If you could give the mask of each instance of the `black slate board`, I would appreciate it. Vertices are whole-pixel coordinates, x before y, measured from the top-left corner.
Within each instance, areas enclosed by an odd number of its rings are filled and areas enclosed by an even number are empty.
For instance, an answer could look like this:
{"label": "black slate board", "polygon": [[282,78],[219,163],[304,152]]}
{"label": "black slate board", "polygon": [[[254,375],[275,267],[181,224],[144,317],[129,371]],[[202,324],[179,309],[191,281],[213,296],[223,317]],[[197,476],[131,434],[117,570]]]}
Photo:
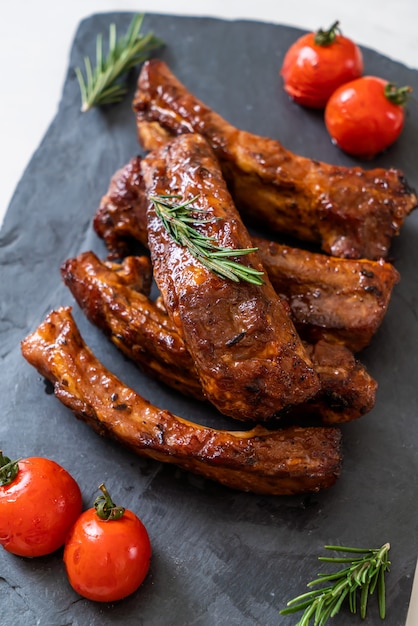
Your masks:
{"label": "black slate board", "polygon": [[[19,558],[0,551],[0,597],[2,622],[20,626],[74,626],[115,624],[156,626],[269,625],[293,625],[297,619],[278,615],[288,599],[305,590],[305,583],[318,573],[317,557],[326,543],[375,547],[390,540],[392,567],[387,581],[388,607],[387,626],[401,626],[405,624],[417,554],[418,526],[416,480],[418,474],[417,367],[417,318],[418,214],[411,215],[393,246],[393,259],[402,276],[380,331],[361,359],[380,383],[375,410],[365,418],[344,427],[344,465],[342,477],[331,490],[312,496],[269,498],[234,492],[172,467],[138,458],[114,443],[99,438],[50,395],[38,373],[26,363],[20,353],[19,341],[39,324],[50,309],[75,302],[60,280],[59,267],[63,260],[89,248],[105,257],[105,249],[92,230],[91,220],[112,173],[138,151],[130,96],[120,105],[82,115],[74,68],[82,63],[83,54],[93,55],[96,33],[106,32],[112,20],[123,33],[133,15],[121,13],[96,15],[82,22],[75,38],[59,111],[21,180],[4,221],[0,241],[1,337],[0,446],[10,456],[45,455],[63,464],[79,482],[88,507],[97,494],[97,485],[104,480],[117,500],[137,512],[149,529],[153,550],[152,567],[144,584],[134,595],[120,603],[99,605],[80,598],[68,586],[60,553],[34,560]],[[147,15],[143,27],[150,28],[168,44],[160,55],[189,89],[238,127],[279,139],[289,149],[310,157],[340,164],[354,163],[330,143],[320,113],[307,111],[292,103],[283,92],[277,73],[286,49],[303,31],[265,23]],[[148,399],[185,417],[216,424],[219,416],[144,377],[86,322],[74,304],[74,315],[88,344],[113,371]],[[411,184],[417,187],[418,108],[411,104],[402,138],[388,151],[373,162],[373,166],[402,168]],[[418,94],[418,73],[367,49],[364,53],[366,73],[382,75],[401,85],[410,84]],[[381,624],[373,598],[366,624]],[[341,624],[354,623],[354,618],[344,613],[334,621]]]}

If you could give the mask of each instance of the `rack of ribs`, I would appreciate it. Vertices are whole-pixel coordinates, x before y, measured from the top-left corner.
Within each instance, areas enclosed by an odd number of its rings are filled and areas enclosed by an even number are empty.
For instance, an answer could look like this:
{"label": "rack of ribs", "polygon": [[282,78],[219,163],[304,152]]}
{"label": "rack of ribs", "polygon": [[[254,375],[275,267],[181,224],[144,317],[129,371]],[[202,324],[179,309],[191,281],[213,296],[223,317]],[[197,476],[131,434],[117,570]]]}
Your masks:
{"label": "rack of ribs", "polygon": [[[62,278],[89,321],[100,329],[121,351],[138,365],[143,371],[187,396],[201,400],[205,399],[192,359],[177,328],[159,302],[153,302],[138,290],[145,261],[135,263],[136,257],[126,257],[121,265],[101,261],[93,252],[89,251],[65,261],[61,267]],[[358,418],[369,412],[374,406],[377,384],[362,365],[347,348],[321,340],[313,345],[305,344],[320,382],[320,390],[312,399],[293,407],[276,418],[288,422],[306,423],[310,419],[325,424],[338,424]],[[130,271],[131,287],[123,270],[126,264],[137,269],[139,276]]]}
{"label": "rack of ribs", "polygon": [[[179,328],[193,361],[206,397],[222,414],[242,420],[266,421],[283,408],[305,401],[319,391],[319,382],[306,351],[288,314],[287,306],[282,303],[265,273],[257,252],[240,257],[242,265],[263,273],[263,284],[232,280],[220,276],[195,258],[188,248],[178,243],[168,232],[153,203],[149,201],[147,209],[147,233],[155,281],[159,289],[169,316]],[[183,202],[194,199],[189,215],[198,222],[199,235],[208,237],[220,248],[239,250],[252,248],[252,242],[228,191],[216,158],[211,148],[201,135],[190,133],[175,138],[143,159],[141,166],[147,198],[178,196]]]}
{"label": "rack of ribs", "polygon": [[269,431],[260,425],[249,431],[222,431],[195,424],[156,407],[126,386],[100,363],[84,342],[71,314],[70,306],[51,312],[35,331],[23,340],[21,345],[23,357],[44,377],[53,383],[56,397],[78,417],[100,434],[113,438],[138,454],[162,462],[171,463],[232,488],[261,494],[284,495],[315,491],[332,486],[341,472],[341,431],[334,427],[291,427]]}
{"label": "rack of ribs", "polygon": [[417,207],[417,196],[407,183],[402,172],[396,169],[345,167],[328,164],[293,154],[275,140],[255,135],[236,128],[194,96],[173,74],[164,62],[153,58],[144,64],[141,71],[133,104],[140,143],[147,150],[152,150],[177,134],[198,132],[205,137],[216,153],[235,203],[245,219],[254,225],[261,224],[266,228],[317,244],[326,252],[334,256],[372,259],[387,258],[393,236],[397,235],[407,215]]}
{"label": "rack of ribs", "polygon": [[[392,264],[381,259],[377,261],[366,259],[357,260],[333,257],[269,241],[252,235],[252,242],[258,249],[262,263],[276,292],[288,302],[293,321],[299,334],[306,340],[313,342],[323,339],[343,344],[355,353],[368,345],[380,326],[388,307],[393,288],[399,279],[399,274]],[[95,231],[105,242],[111,259],[118,259],[131,254],[135,249],[135,241],[147,248],[147,201],[141,170],[141,158],[136,156],[114,174],[97,210],[93,222]]]}

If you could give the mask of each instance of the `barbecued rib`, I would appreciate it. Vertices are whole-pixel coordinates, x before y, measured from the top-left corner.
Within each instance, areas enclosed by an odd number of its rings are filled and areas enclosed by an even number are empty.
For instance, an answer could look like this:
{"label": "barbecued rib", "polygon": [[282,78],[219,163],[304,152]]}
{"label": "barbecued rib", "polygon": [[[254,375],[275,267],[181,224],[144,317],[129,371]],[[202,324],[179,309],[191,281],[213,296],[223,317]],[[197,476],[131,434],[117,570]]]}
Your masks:
{"label": "barbecued rib", "polygon": [[118,259],[132,253],[132,244],[136,241],[140,242],[143,246],[148,247],[147,230],[147,214],[148,200],[145,193],[145,189],[141,169],[141,157],[135,156],[126,165],[118,170],[112,177],[106,194],[102,197],[100,205],[93,219],[93,226],[98,236],[104,240],[109,252],[109,258]]}
{"label": "barbecued rib", "polygon": [[[146,373],[184,394],[201,400],[205,399],[193,362],[176,327],[167,314],[144,294],[132,289],[126,281],[122,282],[116,269],[118,264],[111,265],[101,262],[93,252],[85,252],[72,259],[66,260],[61,267],[62,278],[90,322],[101,329],[121,351],[136,363]],[[140,283],[140,277],[131,274],[134,284]],[[124,262],[128,259],[133,259],[138,257],[127,257]]]}
{"label": "barbecued rib", "polygon": [[[263,265],[277,293],[289,303],[294,324],[303,338],[315,342],[322,338],[343,344],[356,353],[368,345],[380,325],[387,310],[393,287],[399,281],[399,274],[392,264],[382,261],[342,259],[287,246],[252,236],[252,242],[258,247]],[[111,258],[120,258],[132,252],[134,239],[147,247],[146,215],[147,203],[141,172],[141,157],[133,157],[128,164],[115,173],[94,217],[94,227],[98,235],[105,241]]]}
{"label": "barbecued rib", "polygon": [[[263,284],[259,285],[241,280],[237,282],[218,275],[195,258],[186,247],[177,243],[167,231],[152,202],[147,207],[147,233],[155,280],[163,298],[168,313],[180,330],[193,361],[206,397],[224,414],[237,419],[261,421],[267,420],[284,408],[305,401],[319,390],[319,382],[308,356],[290,318],[287,310],[273,288],[255,251],[237,258],[242,265],[263,272]],[[252,248],[252,243],[228,192],[217,161],[210,146],[200,134],[186,134],[175,138],[160,149],[148,154],[141,165],[146,193],[149,198],[170,195],[178,196],[185,201],[195,198],[190,215],[199,222],[198,231],[201,236],[211,237],[211,242],[220,247],[238,250]]]}
{"label": "barbecued rib", "polygon": [[153,149],[174,135],[191,132],[197,132],[204,135],[216,152],[237,206],[244,216],[256,224],[309,241],[320,244],[323,250],[335,256],[355,258],[386,258],[393,236],[398,234],[406,216],[417,206],[417,197],[407,184],[400,170],[376,168],[368,171],[359,167],[340,167],[298,156],[285,149],[278,141],[258,136],[235,128],[188,91],[161,60],[153,59],[143,64],[133,105],[136,114],[139,139],[145,149]]}
{"label": "barbecued rib", "polygon": [[149,295],[151,290],[153,278],[152,266],[148,256],[128,256],[119,263],[114,263],[110,260],[106,262],[106,266],[114,272],[117,276],[119,283],[129,286],[130,289],[145,295]]}
{"label": "barbecued rib", "polygon": [[194,424],[152,405],[134,391],[126,386],[97,360],[82,339],[68,308],[61,308],[50,313],[35,331],[22,341],[22,353],[29,363],[54,384],[55,394],[59,400],[100,434],[114,438],[138,454],[160,461],[174,464],[235,489],[263,494],[280,495],[317,491],[334,484],[341,471],[341,434],[339,429],[322,427],[314,428],[291,427],[281,430],[269,431],[259,426],[247,432],[221,431]]}
{"label": "barbecued rib", "polygon": [[[93,252],[88,251],[64,262],[61,268],[63,280],[90,322],[99,327],[112,342],[147,373],[184,394],[203,400],[204,396],[191,358],[178,331],[158,302],[154,303],[144,296],[132,290],[126,282],[121,280],[116,263],[112,267],[101,261]],[[322,387],[313,399],[291,408],[281,418],[305,421],[313,417],[325,424],[343,423],[357,418],[369,412],[374,407],[376,388],[376,383],[359,361],[343,346],[327,344],[324,340],[312,345],[306,345]],[[135,285],[138,281],[138,277],[131,275]]]}
{"label": "barbecued rib", "polygon": [[261,260],[277,293],[288,301],[296,328],[304,339],[313,342],[323,339],[343,344],[354,352],[358,352],[367,346],[380,326],[387,311],[394,285],[399,281],[399,273],[393,265],[383,260],[375,261],[364,259],[343,259],[306,251],[252,237],[253,244],[258,247]]}

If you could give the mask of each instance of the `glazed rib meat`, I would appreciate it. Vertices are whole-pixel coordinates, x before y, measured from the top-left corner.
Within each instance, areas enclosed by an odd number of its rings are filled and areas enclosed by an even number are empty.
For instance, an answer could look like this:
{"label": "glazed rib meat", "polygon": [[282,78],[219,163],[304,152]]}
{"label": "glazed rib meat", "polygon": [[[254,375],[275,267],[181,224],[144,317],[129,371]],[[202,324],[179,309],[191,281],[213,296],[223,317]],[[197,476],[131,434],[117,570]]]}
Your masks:
{"label": "glazed rib meat", "polygon": [[144,148],[148,150],[162,144],[174,135],[196,131],[206,138],[215,151],[236,204],[244,217],[256,224],[261,222],[265,227],[306,241],[318,243],[326,253],[341,257],[378,259],[387,257],[393,236],[398,234],[406,216],[417,206],[417,196],[408,186],[400,170],[378,168],[367,170],[357,167],[340,167],[298,156],[287,150],[277,141],[237,129],[190,93],[161,60],[153,59],[145,63],[141,71],[133,105],[136,114],[139,139]]}
{"label": "glazed rib meat", "polygon": [[400,280],[399,273],[393,265],[383,260],[375,261],[364,259],[342,259],[299,249],[264,240],[253,236],[251,241],[258,247],[261,260],[277,293],[288,301],[296,328],[303,338],[312,342],[322,339],[343,344],[355,353],[367,346],[380,326],[387,311],[394,285]]}
{"label": "glazed rib meat", "polygon": [[145,193],[145,188],[141,170],[141,157],[137,156],[131,159],[124,167],[119,169],[112,177],[106,194],[102,197],[100,205],[93,219],[93,227],[98,236],[103,239],[109,251],[109,258],[116,260],[132,253],[133,242],[140,242],[144,247],[148,247],[147,228],[147,214],[148,200]]}
{"label": "glazed rib meat", "polygon": [[[61,275],[82,310],[91,323],[101,329],[122,352],[136,363],[146,373],[184,394],[201,400],[205,399],[193,362],[176,327],[167,314],[144,294],[121,280],[115,264],[102,263],[93,252],[85,252],[72,259],[66,260],[61,267]],[[140,264],[136,264],[139,276],[130,275],[134,285],[140,283]],[[125,257],[123,264],[130,263],[138,257]]]}
{"label": "glazed rib meat", "polygon": [[[343,259],[307,251],[252,236],[252,243],[258,247],[262,263],[276,292],[289,303],[293,321],[302,338],[315,342],[322,338],[344,344],[355,353],[368,345],[379,327],[387,310],[394,285],[399,281],[399,274],[392,264],[382,261]],[[136,241],[147,247],[146,213],[147,203],[141,171],[141,157],[135,157],[112,177],[108,191],[103,197],[94,218],[94,230],[106,242],[110,258],[120,258],[131,253],[134,247],[131,242]]]}
{"label": "glazed rib meat", "polygon": [[[176,327],[161,307],[133,289],[121,277],[116,264],[111,266],[99,260],[93,252],[84,252],[76,257],[65,261],[61,268],[63,280],[90,322],[99,327],[112,342],[147,373],[184,394],[203,400],[204,396],[193,362]],[[358,418],[371,410],[375,402],[376,383],[357,359],[345,347],[320,341],[314,345],[306,345],[315,370],[319,377],[321,388],[313,399],[293,407],[281,417],[289,420],[313,418],[325,424],[336,424]],[[130,256],[123,261],[141,270],[141,263],[134,264]],[[131,278],[134,287],[142,281],[132,273]]]}
{"label": "glazed rib meat", "polygon": [[[221,277],[196,259],[186,247],[177,243],[167,231],[152,202],[147,207],[147,230],[155,281],[161,293],[167,312],[179,329],[193,361],[206,397],[224,414],[239,420],[264,421],[288,406],[302,402],[313,396],[319,390],[319,382],[305,349],[283,304],[272,287],[256,251],[238,258],[241,264],[263,273],[264,282],[260,285]],[[228,192],[215,156],[204,138],[196,133],[179,136],[156,151],[149,153],[141,165],[147,197],[177,196],[184,202],[195,198],[190,215],[199,222],[198,229],[201,236],[210,237],[218,247],[237,250],[252,248],[252,243]]]}
{"label": "glazed rib meat", "polygon": [[151,263],[149,257],[145,256],[128,256],[119,263],[108,261],[106,267],[111,270],[116,277],[119,284],[124,286],[128,286],[130,290],[133,290],[141,294],[149,295],[151,291],[153,276]]}
{"label": "glazed rib meat", "polygon": [[269,431],[260,426],[248,432],[221,431],[194,424],[152,405],[133,390],[127,387],[98,361],[84,342],[74,322],[69,308],[62,308],[50,313],[43,323],[22,342],[22,354],[42,375],[53,383],[56,397],[79,418],[88,424],[100,434],[114,438],[138,454],[160,461],[174,464],[233,488],[262,494],[283,495],[315,491],[331,486],[339,476],[341,465],[341,434],[338,428],[314,427],[291,427],[281,430]]}

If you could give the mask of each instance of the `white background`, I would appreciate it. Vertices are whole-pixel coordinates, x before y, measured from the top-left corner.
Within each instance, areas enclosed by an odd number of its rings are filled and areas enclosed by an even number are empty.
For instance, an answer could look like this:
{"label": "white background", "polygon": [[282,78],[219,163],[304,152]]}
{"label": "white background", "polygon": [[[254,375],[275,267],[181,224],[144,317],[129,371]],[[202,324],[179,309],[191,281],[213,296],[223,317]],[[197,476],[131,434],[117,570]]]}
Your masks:
{"label": "white background", "polygon": [[[0,139],[0,225],[19,179],[56,113],[66,72],[70,48],[80,20],[94,13],[122,11],[253,19],[294,26],[309,30],[329,27],[332,22],[338,19],[345,34],[357,42],[418,70],[418,2],[414,0],[318,0],[241,0],[237,1],[217,0],[206,1],[192,0],[150,0],[118,2],[114,0],[0,0],[0,73],[1,92]],[[414,592],[407,626],[418,626],[418,588]]]}

